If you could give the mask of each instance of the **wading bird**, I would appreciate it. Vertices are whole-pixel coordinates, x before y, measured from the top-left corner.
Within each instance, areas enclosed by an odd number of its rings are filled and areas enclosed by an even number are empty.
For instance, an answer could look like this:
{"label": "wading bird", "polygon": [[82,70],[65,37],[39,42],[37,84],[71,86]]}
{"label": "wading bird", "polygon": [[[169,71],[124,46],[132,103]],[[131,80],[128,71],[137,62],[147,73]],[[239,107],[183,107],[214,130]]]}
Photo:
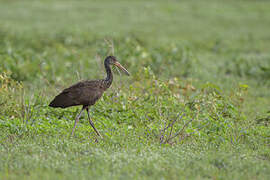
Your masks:
{"label": "wading bird", "polygon": [[49,105],[50,107],[59,108],[57,107],[64,108],[75,106],[82,105],[82,108],[79,114],[76,116],[74,126],[71,135],[73,136],[76,126],[77,122],[78,122],[83,110],[86,110],[88,115],[88,119],[90,124],[97,134],[98,136],[102,137],[98,130],[95,128],[94,124],[91,119],[89,113],[89,106],[91,106],[95,104],[97,100],[101,97],[104,91],[109,88],[112,83],[113,79],[113,76],[112,71],[110,65],[114,65],[118,67],[123,70],[125,74],[129,75],[129,73],[117,60],[114,56],[108,56],[104,61],[104,65],[106,70],[107,76],[105,79],[95,80],[88,80],[79,82],[63,90],[60,94],[55,97]]}

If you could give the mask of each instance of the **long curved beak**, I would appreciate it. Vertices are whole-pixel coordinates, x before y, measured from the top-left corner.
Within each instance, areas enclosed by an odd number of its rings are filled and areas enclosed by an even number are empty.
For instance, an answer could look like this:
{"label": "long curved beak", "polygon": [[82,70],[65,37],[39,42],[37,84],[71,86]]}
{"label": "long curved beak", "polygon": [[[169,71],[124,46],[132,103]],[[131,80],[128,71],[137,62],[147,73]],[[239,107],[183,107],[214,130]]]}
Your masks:
{"label": "long curved beak", "polygon": [[119,68],[125,72],[125,74],[129,76],[130,74],[119,62],[115,62],[114,65],[115,65]]}

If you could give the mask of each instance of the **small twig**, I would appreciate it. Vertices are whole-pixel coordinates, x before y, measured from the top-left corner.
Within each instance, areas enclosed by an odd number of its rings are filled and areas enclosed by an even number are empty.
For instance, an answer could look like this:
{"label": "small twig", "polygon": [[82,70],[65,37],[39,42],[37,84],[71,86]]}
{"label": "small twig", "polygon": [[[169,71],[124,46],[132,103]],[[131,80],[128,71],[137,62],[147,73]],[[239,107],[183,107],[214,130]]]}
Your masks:
{"label": "small twig", "polygon": [[[171,126],[171,128],[170,133],[168,137],[171,137],[171,132],[172,134],[173,127],[176,121],[180,115],[180,113],[178,113],[177,117],[175,119],[170,126]],[[179,120],[181,120],[184,115],[184,113],[183,113]]]}
{"label": "small twig", "polygon": [[[184,135],[184,139],[186,137],[189,137],[196,132],[202,129],[208,125],[210,123],[207,124],[204,126],[198,129],[197,129],[194,131],[188,134]],[[181,138],[182,139],[183,141],[183,138]]]}
{"label": "small twig", "polygon": [[21,117],[23,121],[23,124],[25,119],[24,105],[24,92],[22,92],[21,99]]}
{"label": "small twig", "polygon": [[[166,124],[166,120],[164,123],[164,128],[163,130],[164,131],[160,131],[161,136],[160,134],[160,144],[162,144],[164,139],[165,130]],[[161,135],[161,132],[163,133]]]}
{"label": "small twig", "polygon": [[195,118],[192,119],[186,123],[184,125],[181,130],[176,133],[175,134],[175,135],[169,138],[164,142],[167,143],[174,138],[181,134],[182,134],[182,133],[189,123],[191,123],[194,119]]}
{"label": "small twig", "polygon": [[[177,120],[181,120],[185,114],[185,113],[179,112],[174,120],[169,120],[171,121],[167,124],[165,120],[163,129],[160,130],[160,144],[168,142],[168,141],[171,137],[172,135],[173,127]],[[179,117],[181,113],[182,113],[181,117],[179,119]],[[171,128],[170,130],[168,133],[167,129],[168,131],[170,127]],[[161,112],[160,111],[160,116],[162,116]],[[167,135],[165,137],[165,135],[167,131]],[[165,139],[166,137],[166,141]]]}
{"label": "small twig", "polygon": [[[163,142],[164,134],[165,133],[164,130],[166,126],[166,121],[164,121],[164,126],[163,131],[161,128],[160,133],[160,143],[162,143]],[[160,117],[163,117],[163,115],[159,107],[159,111]]]}
{"label": "small twig", "polygon": [[114,55],[114,45],[112,40],[109,40],[105,38],[104,40],[106,43],[111,49],[111,54]]}
{"label": "small twig", "polygon": [[[163,129],[164,131],[171,127],[171,125],[169,123],[168,126]],[[174,120],[173,125],[174,123],[177,119],[179,117],[180,113],[178,113],[177,118]],[[181,120],[185,114],[186,113],[182,114],[182,115],[179,120]]]}

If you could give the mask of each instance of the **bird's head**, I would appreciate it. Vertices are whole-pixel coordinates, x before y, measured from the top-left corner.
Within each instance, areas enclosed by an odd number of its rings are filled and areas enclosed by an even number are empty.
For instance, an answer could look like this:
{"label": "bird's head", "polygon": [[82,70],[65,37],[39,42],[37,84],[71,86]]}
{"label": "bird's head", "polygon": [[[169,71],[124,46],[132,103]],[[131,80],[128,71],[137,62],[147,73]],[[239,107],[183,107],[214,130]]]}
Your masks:
{"label": "bird's head", "polygon": [[108,56],[105,60],[105,64],[114,65],[116,66],[125,72],[125,74],[129,76],[130,75],[128,71],[117,61],[116,57],[112,56]]}

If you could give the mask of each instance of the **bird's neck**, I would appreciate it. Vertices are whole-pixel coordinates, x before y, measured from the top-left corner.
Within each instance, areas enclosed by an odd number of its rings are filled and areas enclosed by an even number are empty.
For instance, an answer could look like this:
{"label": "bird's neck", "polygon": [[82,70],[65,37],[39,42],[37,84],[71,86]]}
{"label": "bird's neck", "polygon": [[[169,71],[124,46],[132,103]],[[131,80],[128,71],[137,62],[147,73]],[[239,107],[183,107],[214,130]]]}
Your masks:
{"label": "bird's neck", "polygon": [[105,88],[109,88],[112,83],[113,79],[113,76],[111,68],[109,64],[105,63],[105,67],[107,75],[107,76],[104,81],[105,83]]}

